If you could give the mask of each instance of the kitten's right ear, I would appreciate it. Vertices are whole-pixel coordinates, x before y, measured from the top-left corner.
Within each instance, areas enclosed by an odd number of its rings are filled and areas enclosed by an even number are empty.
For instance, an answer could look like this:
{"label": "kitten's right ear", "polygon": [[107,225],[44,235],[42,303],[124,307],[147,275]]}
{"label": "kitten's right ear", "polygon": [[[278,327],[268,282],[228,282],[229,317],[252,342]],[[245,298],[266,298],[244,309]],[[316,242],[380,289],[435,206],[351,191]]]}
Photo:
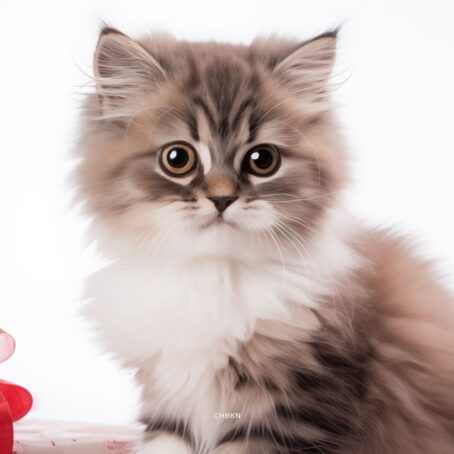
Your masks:
{"label": "kitten's right ear", "polygon": [[312,39],[298,43],[274,37],[266,39],[260,39],[254,42],[251,47],[253,54],[268,66],[276,78],[293,94],[294,98],[321,106],[326,105],[329,93],[329,81],[335,60],[338,29],[319,35]]}
{"label": "kitten's right ear", "polygon": [[119,107],[129,98],[155,86],[165,76],[165,72],[159,63],[138,43],[119,31],[106,26],[101,32],[94,57],[94,70],[96,81],[97,94],[104,107]]}

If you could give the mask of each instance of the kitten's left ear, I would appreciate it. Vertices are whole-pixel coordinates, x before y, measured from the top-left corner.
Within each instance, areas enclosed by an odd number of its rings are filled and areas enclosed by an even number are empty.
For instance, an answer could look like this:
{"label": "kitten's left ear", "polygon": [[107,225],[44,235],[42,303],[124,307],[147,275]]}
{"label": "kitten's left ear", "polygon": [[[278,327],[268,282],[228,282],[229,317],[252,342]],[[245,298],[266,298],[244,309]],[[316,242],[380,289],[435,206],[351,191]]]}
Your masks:
{"label": "kitten's left ear", "polygon": [[164,78],[165,74],[163,69],[153,56],[138,43],[121,32],[106,26],[101,32],[94,57],[94,69],[98,96],[105,109],[114,108],[121,108],[123,103],[132,96],[154,87]]}
{"label": "kitten's left ear", "polygon": [[337,38],[337,31],[325,33],[303,43],[291,53],[275,65],[273,72],[295,95],[304,97],[317,95],[317,100],[326,97],[328,84],[335,61]]}

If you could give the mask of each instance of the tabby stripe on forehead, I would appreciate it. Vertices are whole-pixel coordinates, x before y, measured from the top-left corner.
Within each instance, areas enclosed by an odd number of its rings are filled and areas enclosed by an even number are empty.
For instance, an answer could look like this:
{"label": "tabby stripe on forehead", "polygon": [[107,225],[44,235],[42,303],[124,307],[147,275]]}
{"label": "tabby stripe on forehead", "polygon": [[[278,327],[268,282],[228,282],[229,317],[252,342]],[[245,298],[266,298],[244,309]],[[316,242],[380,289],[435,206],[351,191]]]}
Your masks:
{"label": "tabby stripe on forehead", "polygon": [[238,110],[234,117],[233,117],[230,128],[233,130],[237,129],[241,121],[245,115],[248,108],[252,106],[254,104],[254,100],[251,95],[250,97],[249,97],[245,100],[240,105],[237,110]]}
{"label": "tabby stripe on forehead", "polygon": [[198,127],[197,119],[195,115],[189,112],[188,117],[188,124],[190,131],[191,137],[192,137],[194,141],[198,142],[200,139]]}
{"label": "tabby stripe on forehead", "polygon": [[256,138],[258,130],[259,123],[259,119],[256,114],[252,113],[249,119],[249,136],[247,142],[249,143],[253,142]]}
{"label": "tabby stripe on forehead", "polygon": [[194,104],[198,106],[203,110],[211,128],[214,130],[216,127],[216,122],[215,117],[212,113],[210,109],[203,99],[199,96],[197,96],[193,98],[193,100]]}
{"label": "tabby stripe on forehead", "polygon": [[[234,132],[239,126],[241,122],[246,116],[248,111],[253,106],[255,101],[251,95],[241,103],[235,110],[233,117],[231,117],[230,112],[222,112],[215,115],[204,100],[199,95],[193,98],[194,104],[200,107],[204,113],[208,121],[210,127],[213,131],[217,131],[221,137],[225,137],[230,132]],[[249,123],[249,137],[247,141],[249,143],[254,140],[258,122],[255,116],[251,116]],[[216,120],[220,115],[220,121]]]}

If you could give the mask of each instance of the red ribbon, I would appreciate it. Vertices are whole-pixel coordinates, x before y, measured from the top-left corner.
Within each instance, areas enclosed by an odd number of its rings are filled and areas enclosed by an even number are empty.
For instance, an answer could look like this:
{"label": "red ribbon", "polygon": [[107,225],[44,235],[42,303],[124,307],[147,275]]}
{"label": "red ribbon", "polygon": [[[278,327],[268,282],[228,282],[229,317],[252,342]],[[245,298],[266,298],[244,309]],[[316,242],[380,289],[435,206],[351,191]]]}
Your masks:
{"label": "red ribbon", "polygon": [[[12,454],[13,446],[13,422],[17,421],[27,414],[31,407],[33,402],[31,394],[25,388],[0,380],[0,454]],[[15,349],[15,343],[13,338],[7,333],[0,329],[0,362],[7,360],[13,353]]]}

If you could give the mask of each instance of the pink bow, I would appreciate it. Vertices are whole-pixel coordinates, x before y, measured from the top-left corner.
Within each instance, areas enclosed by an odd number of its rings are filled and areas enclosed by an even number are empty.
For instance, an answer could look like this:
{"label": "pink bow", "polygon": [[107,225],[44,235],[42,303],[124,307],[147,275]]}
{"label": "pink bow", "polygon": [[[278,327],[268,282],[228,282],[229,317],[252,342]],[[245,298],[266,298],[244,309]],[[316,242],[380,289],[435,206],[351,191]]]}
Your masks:
{"label": "pink bow", "polygon": [[[27,414],[32,405],[32,396],[25,388],[0,380],[0,454],[11,454],[13,447],[13,422],[17,421]],[[15,349],[15,341],[9,334],[0,329],[0,362],[6,361],[13,353]]]}

